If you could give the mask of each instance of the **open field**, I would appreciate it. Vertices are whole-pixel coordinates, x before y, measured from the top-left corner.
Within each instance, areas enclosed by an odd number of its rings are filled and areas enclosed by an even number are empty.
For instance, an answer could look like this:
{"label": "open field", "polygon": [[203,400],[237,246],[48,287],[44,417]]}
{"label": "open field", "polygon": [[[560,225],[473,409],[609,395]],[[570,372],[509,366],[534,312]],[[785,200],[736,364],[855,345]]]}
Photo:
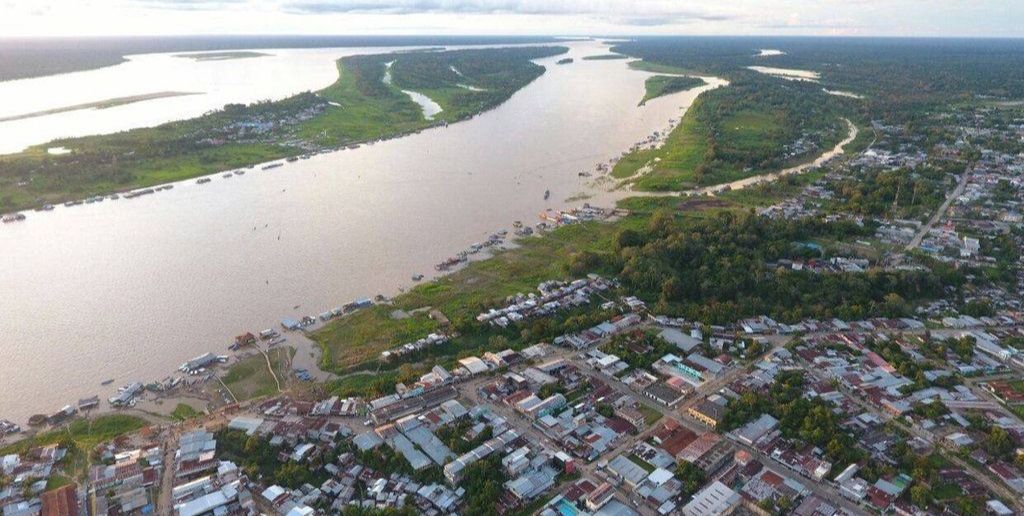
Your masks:
{"label": "open field", "polygon": [[669,135],[663,145],[655,149],[647,149],[631,152],[616,163],[611,174],[616,179],[633,179],[636,190],[651,191],[675,191],[697,186],[696,171],[703,161],[709,144],[705,129],[693,113],[702,99],[698,98],[684,116],[681,122]]}
{"label": "open field", "polygon": [[292,348],[280,347],[272,349],[267,352],[273,372],[268,368],[267,360],[262,353],[254,353],[244,357],[228,367],[228,371],[221,379],[234,396],[240,401],[278,393],[278,381],[283,388],[288,371],[287,365],[293,352]]}
{"label": "open field", "polygon": [[138,417],[118,414],[105,414],[90,418],[79,418],[62,428],[46,431],[22,440],[0,449],[0,454],[19,453],[36,446],[44,445],[68,441],[73,443],[81,450],[88,451],[93,449],[96,445],[110,440],[114,438],[134,431],[146,426],[146,422]]}
{"label": "open field", "polygon": [[624,55],[620,54],[602,54],[598,55],[584,56],[582,59],[584,60],[593,61],[616,60],[629,59],[629,56]]}
{"label": "open field", "polygon": [[657,75],[647,78],[645,84],[646,93],[640,103],[641,106],[649,100],[662,96],[702,86],[706,84],[704,80],[698,77]]}

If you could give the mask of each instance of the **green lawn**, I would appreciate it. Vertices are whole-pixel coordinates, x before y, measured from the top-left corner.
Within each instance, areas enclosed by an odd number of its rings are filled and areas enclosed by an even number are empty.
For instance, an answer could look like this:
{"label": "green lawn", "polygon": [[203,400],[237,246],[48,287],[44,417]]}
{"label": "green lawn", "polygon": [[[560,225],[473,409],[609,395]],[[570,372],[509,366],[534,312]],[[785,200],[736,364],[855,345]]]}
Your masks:
{"label": "green lawn", "polygon": [[642,105],[649,100],[666,95],[702,86],[706,84],[704,80],[698,77],[684,76],[675,76],[655,75],[657,76],[648,77],[645,82],[645,95],[640,103]]}
{"label": "green lawn", "polygon": [[203,414],[187,404],[180,402],[170,414],[171,418],[177,421],[183,421],[202,416]]}
{"label": "green lawn", "polygon": [[663,416],[662,412],[646,405],[640,404],[638,407],[639,412],[641,412],[644,416],[645,424],[649,427],[651,426],[661,419]]}
{"label": "green lawn", "polygon": [[[278,390],[278,385],[267,366],[267,359],[261,354],[257,353],[243,358],[229,367],[222,380],[239,401],[276,394]],[[276,375],[284,389],[287,373],[286,364],[290,354],[294,352],[293,348],[279,347],[267,352]]]}

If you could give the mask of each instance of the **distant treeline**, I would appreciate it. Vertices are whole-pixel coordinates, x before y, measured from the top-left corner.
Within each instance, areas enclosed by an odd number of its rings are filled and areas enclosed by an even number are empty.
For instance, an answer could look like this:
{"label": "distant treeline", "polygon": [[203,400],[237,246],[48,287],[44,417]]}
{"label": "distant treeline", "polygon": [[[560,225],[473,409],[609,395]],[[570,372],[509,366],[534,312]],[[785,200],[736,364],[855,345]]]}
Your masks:
{"label": "distant treeline", "polygon": [[[1024,91],[1024,40],[998,39],[923,39],[877,38],[774,37],[727,38],[711,37],[673,37],[669,38],[642,38],[615,46],[614,51],[642,58],[647,61],[731,77],[746,67],[755,65],[809,70],[821,73],[821,84],[831,89],[851,90],[866,96],[866,105],[877,115],[906,118],[914,111],[936,103],[982,96],[1002,98],[1023,98]],[[779,49],[786,54],[770,57],[756,57],[761,48]]]}
{"label": "distant treeline", "polygon": [[0,81],[28,78],[93,69],[118,64],[125,61],[124,56],[136,54],[251,49],[362,47],[429,46],[541,43],[555,41],[549,37],[475,36],[265,36],[197,36],[125,37],[33,38],[20,38],[0,39]]}

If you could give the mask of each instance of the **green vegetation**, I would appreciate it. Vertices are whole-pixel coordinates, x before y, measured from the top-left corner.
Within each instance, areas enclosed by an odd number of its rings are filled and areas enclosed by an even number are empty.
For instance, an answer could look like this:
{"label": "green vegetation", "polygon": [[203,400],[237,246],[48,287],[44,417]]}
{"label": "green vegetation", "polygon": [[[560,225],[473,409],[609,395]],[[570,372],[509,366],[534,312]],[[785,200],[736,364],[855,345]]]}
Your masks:
{"label": "green vegetation", "polygon": [[242,431],[225,429],[216,433],[218,455],[220,459],[234,461],[250,478],[265,480],[268,484],[275,483],[290,488],[296,488],[306,483],[321,484],[328,476],[321,466],[333,461],[337,455],[330,454],[322,455],[315,458],[312,466],[289,461],[283,464],[278,461],[278,454],[282,448],[272,446],[268,440],[256,435],[248,436]]}
{"label": "green vegetation", "polygon": [[847,133],[839,103],[817,87],[806,84],[772,80],[750,71],[736,79],[728,86],[707,91],[697,98],[661,147],[634,151],[619,161],[612,172],[613,177],[631,180],[636,189],[651,191],[677,191],[689,188],[723,183],[779,169],[805,161],[839,142]]}
{"label": "green vegetation", "polygon": [[602,54],[585,56],[581,59],[585,60],[592,61],[617,60],[630,59],[630,57],[626,55],[612,53],[610,54]]}
{"label": "green vegetation", "polygon": [[637,408],[644,416],[644,420],[645,424],[649,427],[651,426],[661,419],[663,416],[662,412],[658,410],[643,404],[639,404]]}
{"label": "green vegetation", "polygon": [[726,414],[719,426],[725,431],[737,428],[765,413],[769,414],[779,420],[779,426],[783,436],[789,438],[798,438],[802,441],[822,448],[827,458],[834,464],[847,464],[861,460],[866,454],[854,447],[854,439],[839,427],[840,418],[833,413],[829,404],[819,398],[808,399],[803,396],[805,383],[804,372],[790,370],[779,374],[767,393],[747,392],[729,403]]}
{"label": "green vegetation", "polygon": [[108,441],[146,426],[146,422],[139,417],[117,414],[99,415],[94,418],[79,418],[62,428],[48,431],[12,444],[0,449],[0,454],[21,453],[33,447],[57,443],[63,446],[88,452],[101,443]]}
{"label": "green vegetation", "polygon": [[707,84],[704,80],[698,77],[686,76],[675,76],[657,75],[646,78],[645,85],[646,93],[640,103],[641,106],[649,100],[666,95],[699,87]]}
{"label": "green vegetation", "polygon": [[198,411],[190,405],[180,402],[170,414],[171,418],[177,421],[183,421],[203,416],[203,413]]}
{"label": "green vegetation", "polygon": [[501,458],[499,454],[492,455],[467,467],[464,472],[464,479],[460,485],[466,490],[465,507],[465,514],[482,515],[497,515],[497,502],[503,490],[503,484],[506,480],[501,463]]}
{"label": "green vegetation", "polygon": [[262,353],[256,353],[242,358],[230,366],[221,380],[240,402],[257,397],[272,395],[278,392],[278,381],[284,388],[285,375],[288,369],[286,365],[289,361],[294,350],[290,348],[275,348],[266,352],[275,373],[273,375],[267,364],[267,360]]}
{"label": "green vegetation", "polygon": [[730,77],[748,66],[765,65],[764,59],[755,57],[752,48],[777,48],[786,54],[770,58],[771,66],[821,72],[821,86],[836,90],[854,91],[866,95],[868,109],[876,113],[902,117],[922,112],[927,106],[981,96],[999,99],[1018,99],[1024,97],[1024,87],[1018,79],[1024,61],[1021,42],[1012,40],[978,40],[956,39],[939,40],[831,38],[775,38],[672,37],[668,38],[641,38],[612,47],[614,51],[663,65]]}
{"label": "green vegetation", "polygon": [[836,210],[843,212],[869,216],[886,216],[892,218],[919,219],[924,220],[933,213],[944,200],[949,174],[962,172],[964,165],[955,163],[944,163],[918,167],[912,171],[906,169],[857,171],[851,172],[848,177],[838,180],[833,188],[837,202]]}
{"label": "green vegetation", "polygon": [[678,352],[676,347],[653,333],[641,331],[622,333],[616,335],[606,344],[601,349],[606,353],[616,355],[632,368],[650,369],[651,365],[666,354]]}
{"label": "green vegetation", "polygon": [[[311,336],[323,350],[324,367],[340,372],[357,365],[362,367],[371,366],[381,351],[422,337],[437,328],[437,323],[423,315],[394,320],[389,314],[396,309],[409,311],[428,306],[441,311],[464,336],[459,342],[437,347],[435,351],[453,354],[486,345],[489,335],[476,331],[474,317],[487,307],[503,302],[504,298],[514,293],[533,291],[541,281],[568,276],[573,259],[585,250],[598,251],[609,244],[614,228],[609,224],[588,223],[560,228],[544,238],[524,239],[518,249],[497,252],[491,259],[472,263],[460,271],[415,288],[395,298],[392,306],[373,308],[333,321]],[[550,320],[537,321],[536,334],[548,335],[559,328],[550,327]],[[520,335],[508,335],[517,341]]]}
{"label": "green vegetation", "polygon": [[[160,184],[301,154],[310,150],[326,149],[413,132],[440,123],[425,119],[419,106],[400,90],[417,90],[431,97],[445,109],[438,119],[455,122],[496,106],[544,72],[530,60],[565,52],[565,47],[520,47],[511,48],[409,53],[347,57],[339,61],[339,80],[318,93],[305,92],[280,101],[246,105],[228,104],[222,110],[197,118],[113,134],[62,139],[29,148],[22,153],[0,156],[0,213],[9,211]],[[384,84],[385,62],[392,61],[393,84]],[[51,155],[45,150],[57,146],[72,150],[69,154]]]}
{"label": "green vegetation", "polygon": [[846,239],[860,236],[872,229],[845,222],[827,223],[811,219],[796,221],[772,221],[748,213],[720,212],[711,218],[675,220],[668,211],[658,211],[640,228],[621,228],[615,237],[614,252],[591,256],[578,260],[615,271],[625,289],[652,303],[655,312],[713,324],[727,322],[762,313],[788,322],[808,317],[859,319],[869,314],[906,315],[910,301],[937,297],[942,294],[942,282],[929,271],[890,271],[872,270],[865,274],[846,273],[822,275],[800,271],[770,269],[765,263],[783,258],[795,258],[808,251],[793,244],[816,238]]}

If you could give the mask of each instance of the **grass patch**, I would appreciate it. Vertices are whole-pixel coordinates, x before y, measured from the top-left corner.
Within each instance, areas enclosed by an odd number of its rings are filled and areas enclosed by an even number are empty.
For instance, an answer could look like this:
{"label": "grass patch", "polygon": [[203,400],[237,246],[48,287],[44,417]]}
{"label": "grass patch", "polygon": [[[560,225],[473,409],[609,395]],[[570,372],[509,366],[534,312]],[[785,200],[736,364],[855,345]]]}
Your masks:
{"label": "grass patch", "polygon": [[619,54],[601,54],[595,55],[585,56],[581,59],[591,61],[596,61],[617,60],[630,59],[630,57],[625,55]]}
{"label": "grass patch", "polygon": [[639,105],[645,104],[649,100],[674,93],[691,89],[702,86],[706,84],[704,80],[698,77],[686,76],[677,76],[655,75],[657,76],[648,77],[645,82],[645,95]]}
{"label": "grass patch", "polygon": [[655,73],[683,75],[694,74],[700,73],[693,70],[685,68],[646,61],[640,60],[635,60],[628,63],[629,67],[636,70],[645,71]]}
{"label": "grass patch", "polygon": [[171,418],[177,421],[183,421],[202,416],[204,414],[186,403],[179,403],[170,414]]}
{"label": "grass patch", "polygon": [[650,474],[652,472],[657,468],[636,454],[635,453],[631,453],[628,458]]}
{"label": "grass patch", "polygon": [[709,142],[705,129],[694,114],[693,107],[700,102],[699,98],[684,116],[681,122],[669,135],[663,145],[655,149],[647,149],[631,152],[617,162],[612,171],[612,176],[619,179],[633,178],[635,189],[649,191],[676,191],[697,186],[697,169],[703,163]]}
{"label": "grass patch", "polygon": [[146,426],[146,422],[138,417],[120,414],[107,414],[91,418],[79,418],[62,428],[48,431],[12,444],[0,450],[0,454],[22,453],[33,447],[57,443],[72,443],[79,449],[83,451],[92,450],[97,445]]}
{"label": "grass patch", "polygon": [[263,396],[271,395],[277,392],[277,385],[272,376],[263,355],[258,353],[242,358],[228,368],[228,372],[222,378],[223,382],[239,401],[242,401]]}
{"label": "grass patch", "polygon": [[661,419],[663,416],[662,412],[648,406],[642,404],[638,406],[638,410],[644,417],[645,424],[649,427],[651,426]]}

